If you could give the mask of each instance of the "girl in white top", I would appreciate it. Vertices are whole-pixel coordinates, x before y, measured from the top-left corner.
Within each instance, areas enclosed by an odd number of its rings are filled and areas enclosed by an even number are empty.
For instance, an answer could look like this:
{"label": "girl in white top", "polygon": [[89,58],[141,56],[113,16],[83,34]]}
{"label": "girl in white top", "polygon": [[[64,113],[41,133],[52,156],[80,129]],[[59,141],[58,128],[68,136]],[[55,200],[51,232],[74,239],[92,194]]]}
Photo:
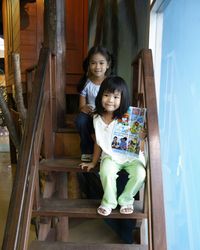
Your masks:
{"label": "girl in white top", "polygon": [[[134,197],[143,184],[146,176],[144,155],[141,151],[138,157],[127,157],[127,155],[116,152],[111,149],[113,129],[119,117],[120,119],[128,109],[129,105],[129,97],[127,85],[121,77],[116,76],[106,78],[102,83],[95,102],[96,104],[96,108],[93,120],[95,132],[96,142],[94,148],[94,153],[92,162],[88,163],[81,163],[81,168],[87,168],[87,171],[95,167],[101,155],[100,172],[100,176],[104,192],[101,204],[97,210],[99,214],[106,216],[110,214],[112,210],[116,208],[118,204],[121,206],[120,213],[124,214],[128,214],[132,213],[134,209],[133,205]],[[128,172],[128,181],[121,195],[117,199],[117,193],[116,180],[118,176],[118,172],[123,169]],[[141,144],[143,144],[143,140],[144,134],[141,134]],[[142,151],[145,145],[140,145]]]}
{"label": "girl in white top", "polygon": [[111,54],[109,53],[107,49],[103,47],[98,45],[93,47],[89,50],[88,55],[83,63],[83,68],[85,72],[84,76],[81,79],[78,86],[78,90],[80,94],[79,101],[79,108],[80,112],[77,117],[75,122],[78,131],[80,135],[81,157],[81,161],[91,161],[93,152],[94,142],[91,134],[94,133],[92,114],[94,110],[95,106],[95,99],[99,90],[100,86],[102,82],[111,72],[111,68],[113,67],[112,58]]}

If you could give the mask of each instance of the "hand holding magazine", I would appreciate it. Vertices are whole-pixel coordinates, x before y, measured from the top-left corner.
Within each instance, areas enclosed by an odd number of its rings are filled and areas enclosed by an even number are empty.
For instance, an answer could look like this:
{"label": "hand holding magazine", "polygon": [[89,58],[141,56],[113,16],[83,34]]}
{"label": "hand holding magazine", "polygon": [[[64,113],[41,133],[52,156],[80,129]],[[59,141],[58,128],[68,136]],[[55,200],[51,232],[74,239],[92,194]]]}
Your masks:
{"label": "hand holding magazine", "polygon": [[144,128],[146,119],[146,110],[145,108],[141,108],[135,107],[130,106],[128,110],[121,119],[119,119],[114,128],[112,138],[113,138],[112,143],[112,147],[113,151],[124,154],[135,155],[136,157],[139,153],[140,149],[140,134]]}

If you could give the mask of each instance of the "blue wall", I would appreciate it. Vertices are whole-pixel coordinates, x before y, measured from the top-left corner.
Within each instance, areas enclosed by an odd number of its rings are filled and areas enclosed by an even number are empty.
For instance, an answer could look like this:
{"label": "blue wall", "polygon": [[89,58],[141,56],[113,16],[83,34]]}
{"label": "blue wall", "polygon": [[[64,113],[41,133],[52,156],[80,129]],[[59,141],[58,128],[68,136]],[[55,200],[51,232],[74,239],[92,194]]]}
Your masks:
{"label": "blue wall", "polygon": [[164,186],[165,209],[166,217],[168,250],[200,250],[200,148],[200,50],[200,0],[171,0],[163,13],[163,36],[160,91],[159,114],[160,131],[163,172]]}

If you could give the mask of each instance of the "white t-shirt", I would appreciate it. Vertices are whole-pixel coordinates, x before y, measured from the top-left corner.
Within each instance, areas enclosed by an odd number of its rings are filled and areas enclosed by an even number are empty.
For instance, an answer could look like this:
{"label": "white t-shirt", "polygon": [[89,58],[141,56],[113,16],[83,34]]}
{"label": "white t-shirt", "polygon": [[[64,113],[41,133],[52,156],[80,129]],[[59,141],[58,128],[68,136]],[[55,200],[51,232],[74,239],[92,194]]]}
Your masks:
{"label": "white t-shirt", "polygon": [[101,159],[102,158],[103,159],[108,156],[112,158],[115,161],[120,164],[124,164],[122,163],[133,161],[134,159],[138,159],[139,160],[145,165],[145,158],[143,153],[141,151],[138,156],[138,157],[122,154],[119,153],[114,151],[113,150],[111,146],[113,137],[112,139],[113,131],[114,127],[117,122],[117,120],[113,120],[109,125],[105,123],[102,119],[100,115],[94,115],[93,119],[94,129],[95,129],[96,143],[101,147],[102,151]]}
{"label": "white t-shirt", "polygon": [[95,107],[95,99],[99,91],[100,85],[97,85],[93,83],[93,82],[88,79],[83,90],[81,91],[80,95],[86,97],[86,103],[91,105],[94,109]]}

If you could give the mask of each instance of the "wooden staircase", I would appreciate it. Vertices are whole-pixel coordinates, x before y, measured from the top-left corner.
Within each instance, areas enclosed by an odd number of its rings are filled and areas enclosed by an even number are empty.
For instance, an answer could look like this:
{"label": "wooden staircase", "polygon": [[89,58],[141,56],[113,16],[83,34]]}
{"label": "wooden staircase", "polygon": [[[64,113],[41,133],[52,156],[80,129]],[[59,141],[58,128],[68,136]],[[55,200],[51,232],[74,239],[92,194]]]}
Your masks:
{"label": "wooden staircase", "polygon": [[[32,215],[37,217],[60,218],[83,218],[92,219],[96,218],[103,219],[104,217],[100,216],[97,212],[97,208],[100,204],[100,200],[82,199],[63,199],[56,197],[50,198],[40,198],[38,209],[33,209]],[[93,244],[95,243],[88,244],[63,242],[59,241],[55,242],[37,241],[33,241],[30,247],[30,250],[38,249],[102,249],[100,250],[107,249],[148,249],[147,246],[137,245],[133,244],[129,245],[119,244]],[[54,172],[61,172],[74,173],[82,171],[78,166],[81,160],[72,157],[67,159],[51,159],[43,160],[40,165],[39,169],[43,171]],[[143,209],[141,201],[135,201],[135,212],[131,215],[121,215],[118,209],[113,210],[111,214],[106,218],[113,218],[122,219],[126,218],[133,219],[142,220],[147,217],[147,213]],[[62,240],[66,241],[66,238],[68,233],[66,230],[62,236]],[[49,237],[46,233],[46,239]]]}
{"label": "wooden staircase", "polygon": [[31,250],[75,250],[99,250],[146,250],[149,248],[146,246],[139,245],[131,244],[133,245],[113,244],[98,244],[92,243],[88,244],[84,243],[73,243],[53,242],[44,242],[34,241],[30,249]]}
{"label": "wooden staircase", "polygon": [[[40,172],[45,172],[47,176],[51,176],[49,181],[46,182],[45,189],[43,192],[44,197],[39,199],[37,204],[32,211],[32,216],[45,219],[44,224],[40,224],[39,229],[38,238],[43,241],[33,241],[29,249],[46,249],[44,248],[52,249],[147,249],[147,245],[141,245],[131,244],[131,248],[127,245],[121,244],[84,244],[80,243],[78,244],[66,242],[68,237],[68,232],[66,227],[62,228],[62,226],[56,225],[56,230],[62,231],[60,240],[56,242],[48,242],[45,240],[49,239],[49,235],[51,231],[52,218],[58,218],[58,221],[65,217],[65,222],[68,223],[68,218],[105,219],[97,213],[97,208],[100,204],[101,200],[81,199],[77,199],[77,193],[75,196],[66,190],[70,187],[75,188],[76,181],[76,172],[86,172],[79,167],[80,162],[79,136],[72,124],[69,129],[58,130],[58,135],[55,135],[56,143],[61,148],[60,150],[56,149],[58,152],[56,156],[60,158],[46,159],[41,160],[39,167]],[[119,208],[113,210],[111,214],[105,218],[125,219],[136,219],[140,221],[147,218],[147,213],[142,200],[136,200],[134,213],[130,215],[123,215],[119,213]],[[65,195],[58,195],[59,191],[54,187],[59,186],[54,182],[60,182],[60,177],[65,172],[67,176],[62,184],[66,187]],[[97,167],[90,172],[98,172],[98,165]],[[58,174],[57,178],[53,179]],[[71,179],[72,184],[69,183]],[[55,235],[59,234],[57,231]],[[72,196],[71,198],[67,196]]]}
{"label": "wooden staircase", "polygon": [[[2,250],[27,250],[31,218],[33,216],[39,219],[38,241],[33,241],[29,248],[31,250],[59,250],[75,250],[79,249],[86,250],[94,249],[109,250],[147,250],[166,250],[166,244],[161,171],[159,149],[159,138],[155,97],[155,87],[150,88],[154,83],[151,69],[152,64],[151,52],[148,50],[141,53],[136,61],[138,79],[133,87],[134,91],[138,94],[136,98],[139,104],[147,107],[148,139],[149,157],[147,169],[147,176],[145,186],[141,193],[139,200],[135,202],[135,210],[133,214],[129,215],[121,215],[118,208],[114,210],[107,218],[128,219],[136,219],[139,223],[141,238],[140,244],[124,244],[74,243],[68,242],[69,226],[69,218],[85,218],[89,219],[96,218],[100,219],[105,218],[97,214],[96,210],[101,200],[81,199],[69,194],[69,189],[70,184],[74,189],[77,182],[70,183],[70,180],[76,180],[76,174],[84,171],[79,168],[80,158],[79,137],[72,125],[69,129],[54,129],[53,106],[53,102],[54,94],[50,88],[52,77],[48,76],[51,71],[51,56],[47,48],[42,48],[35,80],[35,89],[33,93],[27,125],[23,139],[22,148],[20,154],[16,176],[11,199]],[[41,192],[39,179],[40,173],[44,173],[46,182],[43,191]],[[56,242],[50,241],[49,237],[52,225],[54,225],[56,234]],[[141,63],[146,57],[151,63],[146,65]],[[41,152],[44,159],[41,160]],[[149,75],[145,76],[146,70]],[[144,235],[148,235],[146,240]],[[146,86],[146,78],[148,82]]]}

